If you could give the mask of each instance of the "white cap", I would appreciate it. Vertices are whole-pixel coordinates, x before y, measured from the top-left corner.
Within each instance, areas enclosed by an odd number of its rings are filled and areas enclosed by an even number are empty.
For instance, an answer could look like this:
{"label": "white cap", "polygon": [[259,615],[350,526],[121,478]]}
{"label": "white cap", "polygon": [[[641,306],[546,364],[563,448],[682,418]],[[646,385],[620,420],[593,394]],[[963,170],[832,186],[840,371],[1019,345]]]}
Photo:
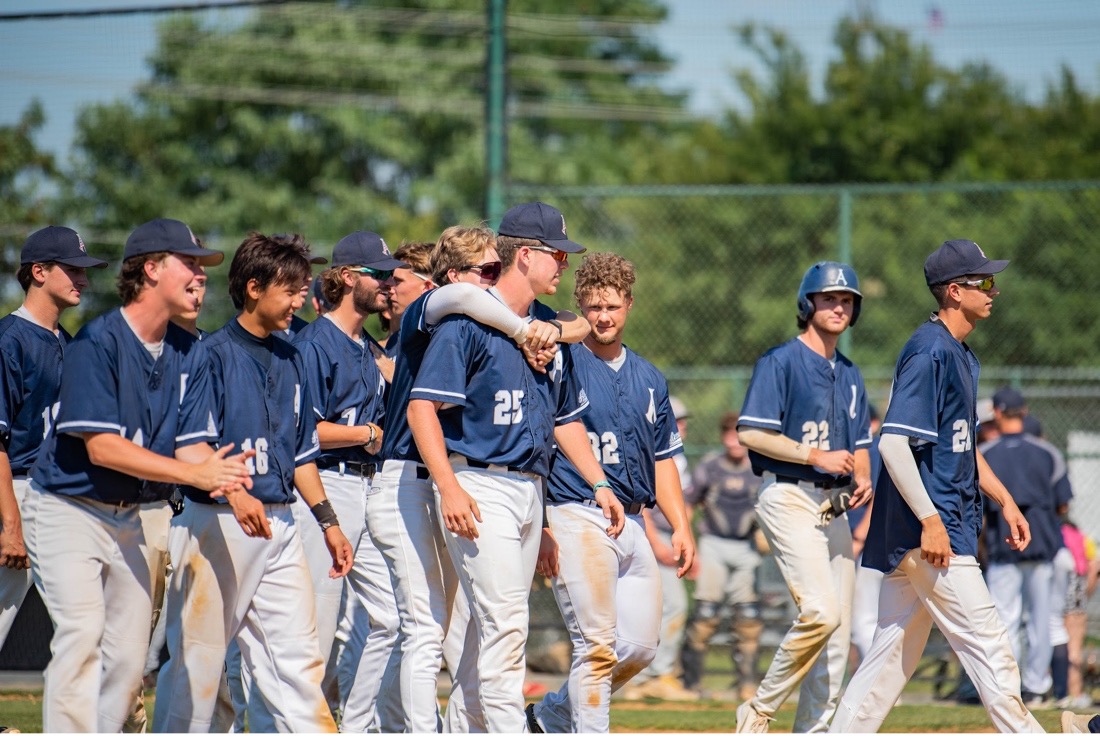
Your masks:
{"label": "white cap", "polygon": [[684,403],[677,396],[670,396],[670,404],[676,420],[690,418],[690,413]]}

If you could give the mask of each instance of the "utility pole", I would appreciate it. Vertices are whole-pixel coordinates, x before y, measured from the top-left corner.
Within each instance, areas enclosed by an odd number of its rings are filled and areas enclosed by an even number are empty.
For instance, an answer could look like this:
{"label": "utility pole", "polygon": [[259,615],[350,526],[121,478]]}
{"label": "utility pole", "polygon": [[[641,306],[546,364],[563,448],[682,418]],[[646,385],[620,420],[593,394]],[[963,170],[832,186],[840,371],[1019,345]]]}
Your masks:
{"label": "utility pole", "polygon": [[488,25],[489,39],[487,57],[486,136],[486,216],[491,227],[495,228],[505,210],[506,146],[505,101],[506,70],[505,63],[505,32],[506,0],[488,0]]}

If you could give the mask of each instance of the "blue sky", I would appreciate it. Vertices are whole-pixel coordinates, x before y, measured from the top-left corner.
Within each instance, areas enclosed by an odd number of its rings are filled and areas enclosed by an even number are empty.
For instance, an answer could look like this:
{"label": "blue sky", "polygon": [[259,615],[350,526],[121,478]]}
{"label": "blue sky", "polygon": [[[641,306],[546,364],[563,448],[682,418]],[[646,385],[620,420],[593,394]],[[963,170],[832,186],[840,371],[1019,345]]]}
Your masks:
{"label": "blue sky", "polygon": [[[952,66],[983,60],[992,63],[1031,99],[1040,99],[1047,84],[1057,79],[1061,63],[1073,69],[1082,88],[1100,95],[1100,3],[1095,0],[669,0],[670,19],[656,31],[660,44],[677,61],[669,83],[691,92],[691,108],[706,115],[740,103],[729,70],[754,63],[729,30],[735,25],[750,21],[782,28],[805,54],[817,84],[834,52],[831,37],[837,19],[862,8],[872,10],[883,22],[908,30],[915,40],[930,45],[938,62]],[[134,84],[147,75],[144,60],[154,46],[154,15],[138,15],[103,18],[0,22],[0,123],[12,123],[35,95],[45,103],[48,121],[38,143],[63,155],[71,142],[75,113],[80,105],[125,97]],[[187,0],[0,0],[0,14],[27,11],[178,4]],[[942,20],[937,28],[930,20],[934,9]]]}

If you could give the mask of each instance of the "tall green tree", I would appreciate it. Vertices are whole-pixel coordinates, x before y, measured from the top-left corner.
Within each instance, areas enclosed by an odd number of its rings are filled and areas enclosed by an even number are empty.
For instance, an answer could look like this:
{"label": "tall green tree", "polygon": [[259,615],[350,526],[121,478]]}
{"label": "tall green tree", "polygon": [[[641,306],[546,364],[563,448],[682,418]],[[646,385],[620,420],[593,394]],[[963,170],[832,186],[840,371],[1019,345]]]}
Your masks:
{"label": "tall green tree", "polygon": [[[36,101],[30,104],[14,125],[0,125],[0,254],[3,270],[11,274],[19,267],[18,254],[28,233],[48,223],[51,203],[50,190],[57,172],[54,156],[37,148],[34,137],[45,123],[45,115],[40,103]],[[5,301],[11,301],[9,295],[5,295]]]}

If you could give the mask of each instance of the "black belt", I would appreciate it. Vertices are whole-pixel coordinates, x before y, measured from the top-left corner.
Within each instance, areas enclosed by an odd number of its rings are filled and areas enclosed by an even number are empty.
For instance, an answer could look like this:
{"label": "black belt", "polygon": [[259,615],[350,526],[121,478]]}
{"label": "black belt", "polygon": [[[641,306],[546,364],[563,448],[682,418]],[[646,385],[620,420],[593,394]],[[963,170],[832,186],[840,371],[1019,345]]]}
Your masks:
{"label": "black belt", "polygon": [[420,480],[426,480],[431,478],[430,473],[426,466],[417,463],[416,470],[416,478]]}
{"label": "black belt", "polygon": [[[626,515],[637,515],[641,513],[646,506],[644,503],[633,503],[629,504],[623,504],[624,511]],[[553,503],[549,505],[562,505],[566,503],[575,503],[596,508],[600,508],[599,503],[593,499],[582,499],[582,500]]]}
{"label": "black belt", "polygon": [[797,485],[801,483],[810,483],[816,487],[826,490],[846,486],[851,484],[851,477],[847,476],[837,479],[833,479],[826,481],[812,481],[805,479],[789,476],[776,475],[777,482]]}
{"label": "black belt", "polygon": [[317,467],[322,470],[335,470],[343,474],[356,475],[363,478],[372,479],[379,468],[378,464],[354,461],[334,460],[317,460]]}
{"label": "black belt", "polygon": [[497,464],[492,464],[467,458],[466,462],[469,467],[479,469],[489,469],[497,471],[503,471],[521,473],[525,473],[530,472],[517,466],[505,466]]}

